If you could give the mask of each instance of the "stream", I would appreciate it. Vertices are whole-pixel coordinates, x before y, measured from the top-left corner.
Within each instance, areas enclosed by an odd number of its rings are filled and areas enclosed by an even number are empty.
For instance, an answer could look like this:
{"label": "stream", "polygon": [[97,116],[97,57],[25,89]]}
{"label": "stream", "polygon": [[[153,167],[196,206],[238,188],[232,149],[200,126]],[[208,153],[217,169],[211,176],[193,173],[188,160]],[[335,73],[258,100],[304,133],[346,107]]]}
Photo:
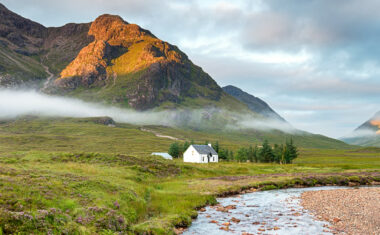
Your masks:
{"label": "stream", "polygon": [[[327,186],[329,187],[299,188],[295,188],[265,191],[261,191],[225,198],[217,198],[220,205],[205,207],[206,211],[200,212],[197,219],[193,221],[192,225],[183,234],[189,235],[194,234],[240,234],[244,233],[249,234],[287,234],[291,235],[298,234],[332,234],[328,228],[331,225],[327,222],[315,220],[311,214],[301,206],[299,197],[302,193],[307,191],[326,190],[348,188],[344,187]],[[230,206],[227,213],[220,210],[227,206]],[[228,222],[231,224],[223,224]]]}

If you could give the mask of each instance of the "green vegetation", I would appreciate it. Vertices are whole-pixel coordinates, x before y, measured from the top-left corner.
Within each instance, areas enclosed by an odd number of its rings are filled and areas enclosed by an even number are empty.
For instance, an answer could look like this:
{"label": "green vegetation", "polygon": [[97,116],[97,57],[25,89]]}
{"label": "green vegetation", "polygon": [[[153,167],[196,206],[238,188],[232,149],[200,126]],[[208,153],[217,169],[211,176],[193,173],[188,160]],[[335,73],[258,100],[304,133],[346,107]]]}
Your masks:
{"label": "green vegetation", "polygon": [[[264,141],[261,147],[256,146],[254,147],[250,146],[249,148],[244,147],[240,147],[235,153],[231,150],[224,148],[220,146],[217,140],[213,146],[214,150],[218,153],[220,159],[226,161],[248,162],[255,163],[259,162],[266,163],[273,163],[288,164],[292,163],[294,159],[298,158],[298,150],[291,139],[290,141],[287,141],[285,145],[281,144],[281,145],[276,144],[272,148],[267,140]],[[178,158],[185,151],[189,145],[188,141],[184,143],[183,147],[178,143],[176,142],[170,145],[169,154]]]}
{"label": "green vegetation", "polygon": [[[17,120],[4,121],[0,123],[0,226],[3,233],[37,234],[41,233],[66,234],[115,234],[121,231],[128,233],[136,233],[171,234],[174,227],[188,226],[197,214],[196,209],[207,204],[215,204],[215,195],[226,195],[250,188],[272,189],[297,185],[342,184],[346,185],[350,182],[365,183],[374,180],[380,181],[378,174],[380,167],[379,148],[318,149],[299,148],[299,157],[291,164],[224,162],[216,164],[195,164],[183,163],[181,159],[165,160],[159,157],[150,156],[151,152],[166,151],[172,143],[170,139],[157,137],[152,133],[143,131],[137,126],[122,124],[112,127],[100,124],[98,118],[74,119],[50,119],[25,117]],[[225,137],[219,139],[219,152],[224,146],[237,154],[242,144],[233,136],[229,139]],[[177,143],[182,146],[193,138],[183,138],[184,131],[175,137],[182,139]],[[199,131],[197,141],[216,140],[208,134],[203,136]]]}
{"label": "green vegetation", "polygon": [[4,77],[10,76],[9,82],[5,81],[5,83],[20,83],[34,81],[39,81],[46,78],[48,76],[43,67],[40,63],[38,57],[31,57],[16,53],[9,49],[4,46],[0,43],[0,76],[6,76]]}

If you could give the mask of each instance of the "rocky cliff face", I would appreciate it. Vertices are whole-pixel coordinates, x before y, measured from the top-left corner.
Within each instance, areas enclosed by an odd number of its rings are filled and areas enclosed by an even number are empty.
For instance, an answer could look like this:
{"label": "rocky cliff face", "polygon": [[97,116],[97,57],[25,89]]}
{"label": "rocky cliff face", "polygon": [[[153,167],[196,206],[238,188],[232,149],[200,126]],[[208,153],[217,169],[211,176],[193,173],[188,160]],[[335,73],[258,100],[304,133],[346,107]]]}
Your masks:
{"label": "rocky cliff face", "polygon": [[256,113],[258,113],[270,119],[272,119],[283,122],[287,122],[278,114],[265,102],[263,100],[243,91],[239,88],[230,85],[228,86],[223,87],[224,92],[234,97],[240,101],[246,104],[249,108],[251,110]]}
{"label": "rocky cliff face", "polygon": [[176,47],[155,37],[152,33],[134,24],[130,24],[118,16],[110,15],[101,15],[91,25],[88,33],[95,40],[83,48],[75,59],[60,73],[60,77],[54,83],[55,92],[59,92],[64,94],[82,96],[75,91],[79,88],[84,88],[88,91],[86,95],[96,99],[101,98],[113,103],[126,103],[131,107],[138,109],[145,109],[152,108],[166,102],[180,103],[187,98],[203,98],[218,101],[221,97],[222,91],[212,78],[199,67],[194,65],[183,52]]}

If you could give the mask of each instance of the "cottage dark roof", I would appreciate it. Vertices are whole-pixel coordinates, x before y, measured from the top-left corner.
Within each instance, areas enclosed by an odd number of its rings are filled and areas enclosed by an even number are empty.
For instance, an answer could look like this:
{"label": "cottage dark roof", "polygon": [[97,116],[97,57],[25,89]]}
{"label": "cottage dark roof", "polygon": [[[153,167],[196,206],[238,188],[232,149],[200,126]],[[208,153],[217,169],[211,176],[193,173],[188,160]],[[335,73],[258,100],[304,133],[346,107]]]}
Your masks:
{"label": "cottage dark roof", "polygon": [[217,153],[211,146],[207,145],[192,145],[196,150],[198,153],[203,154],[207,154],[207,155],[211,153],[213,155],[217,155]]}

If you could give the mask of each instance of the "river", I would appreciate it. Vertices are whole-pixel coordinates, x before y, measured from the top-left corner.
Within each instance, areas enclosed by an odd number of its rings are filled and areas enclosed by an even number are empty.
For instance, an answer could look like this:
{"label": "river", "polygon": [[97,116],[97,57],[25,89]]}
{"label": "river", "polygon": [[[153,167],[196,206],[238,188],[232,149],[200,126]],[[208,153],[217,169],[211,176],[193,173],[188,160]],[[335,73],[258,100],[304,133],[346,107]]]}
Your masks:
{"label": "river", "polygon": [[[209,235],[216,234],[240,234],[244,233],[255,234],[283,234],[287,235],[304,234],[332,234],[328,227],[331,225],[327,222],[315,220],[311,214],[300,205],[300,196],[304,191],[326,190],[346,188],[347,187],[336,187],[331,186],[327,187],[297,188],[254,192],[227,198],[218,198],[219,206],[206,207],[204,212],[199,212],[198,218],[194,220],[190,228],[183,233],[187,235],[196,234],[205,234]],[[220,211],[222,207],[221,206],[225,207],[231,205],[230,209],[236,207],[225,212]],[[222,230],[228,228],[228,231]]]}

